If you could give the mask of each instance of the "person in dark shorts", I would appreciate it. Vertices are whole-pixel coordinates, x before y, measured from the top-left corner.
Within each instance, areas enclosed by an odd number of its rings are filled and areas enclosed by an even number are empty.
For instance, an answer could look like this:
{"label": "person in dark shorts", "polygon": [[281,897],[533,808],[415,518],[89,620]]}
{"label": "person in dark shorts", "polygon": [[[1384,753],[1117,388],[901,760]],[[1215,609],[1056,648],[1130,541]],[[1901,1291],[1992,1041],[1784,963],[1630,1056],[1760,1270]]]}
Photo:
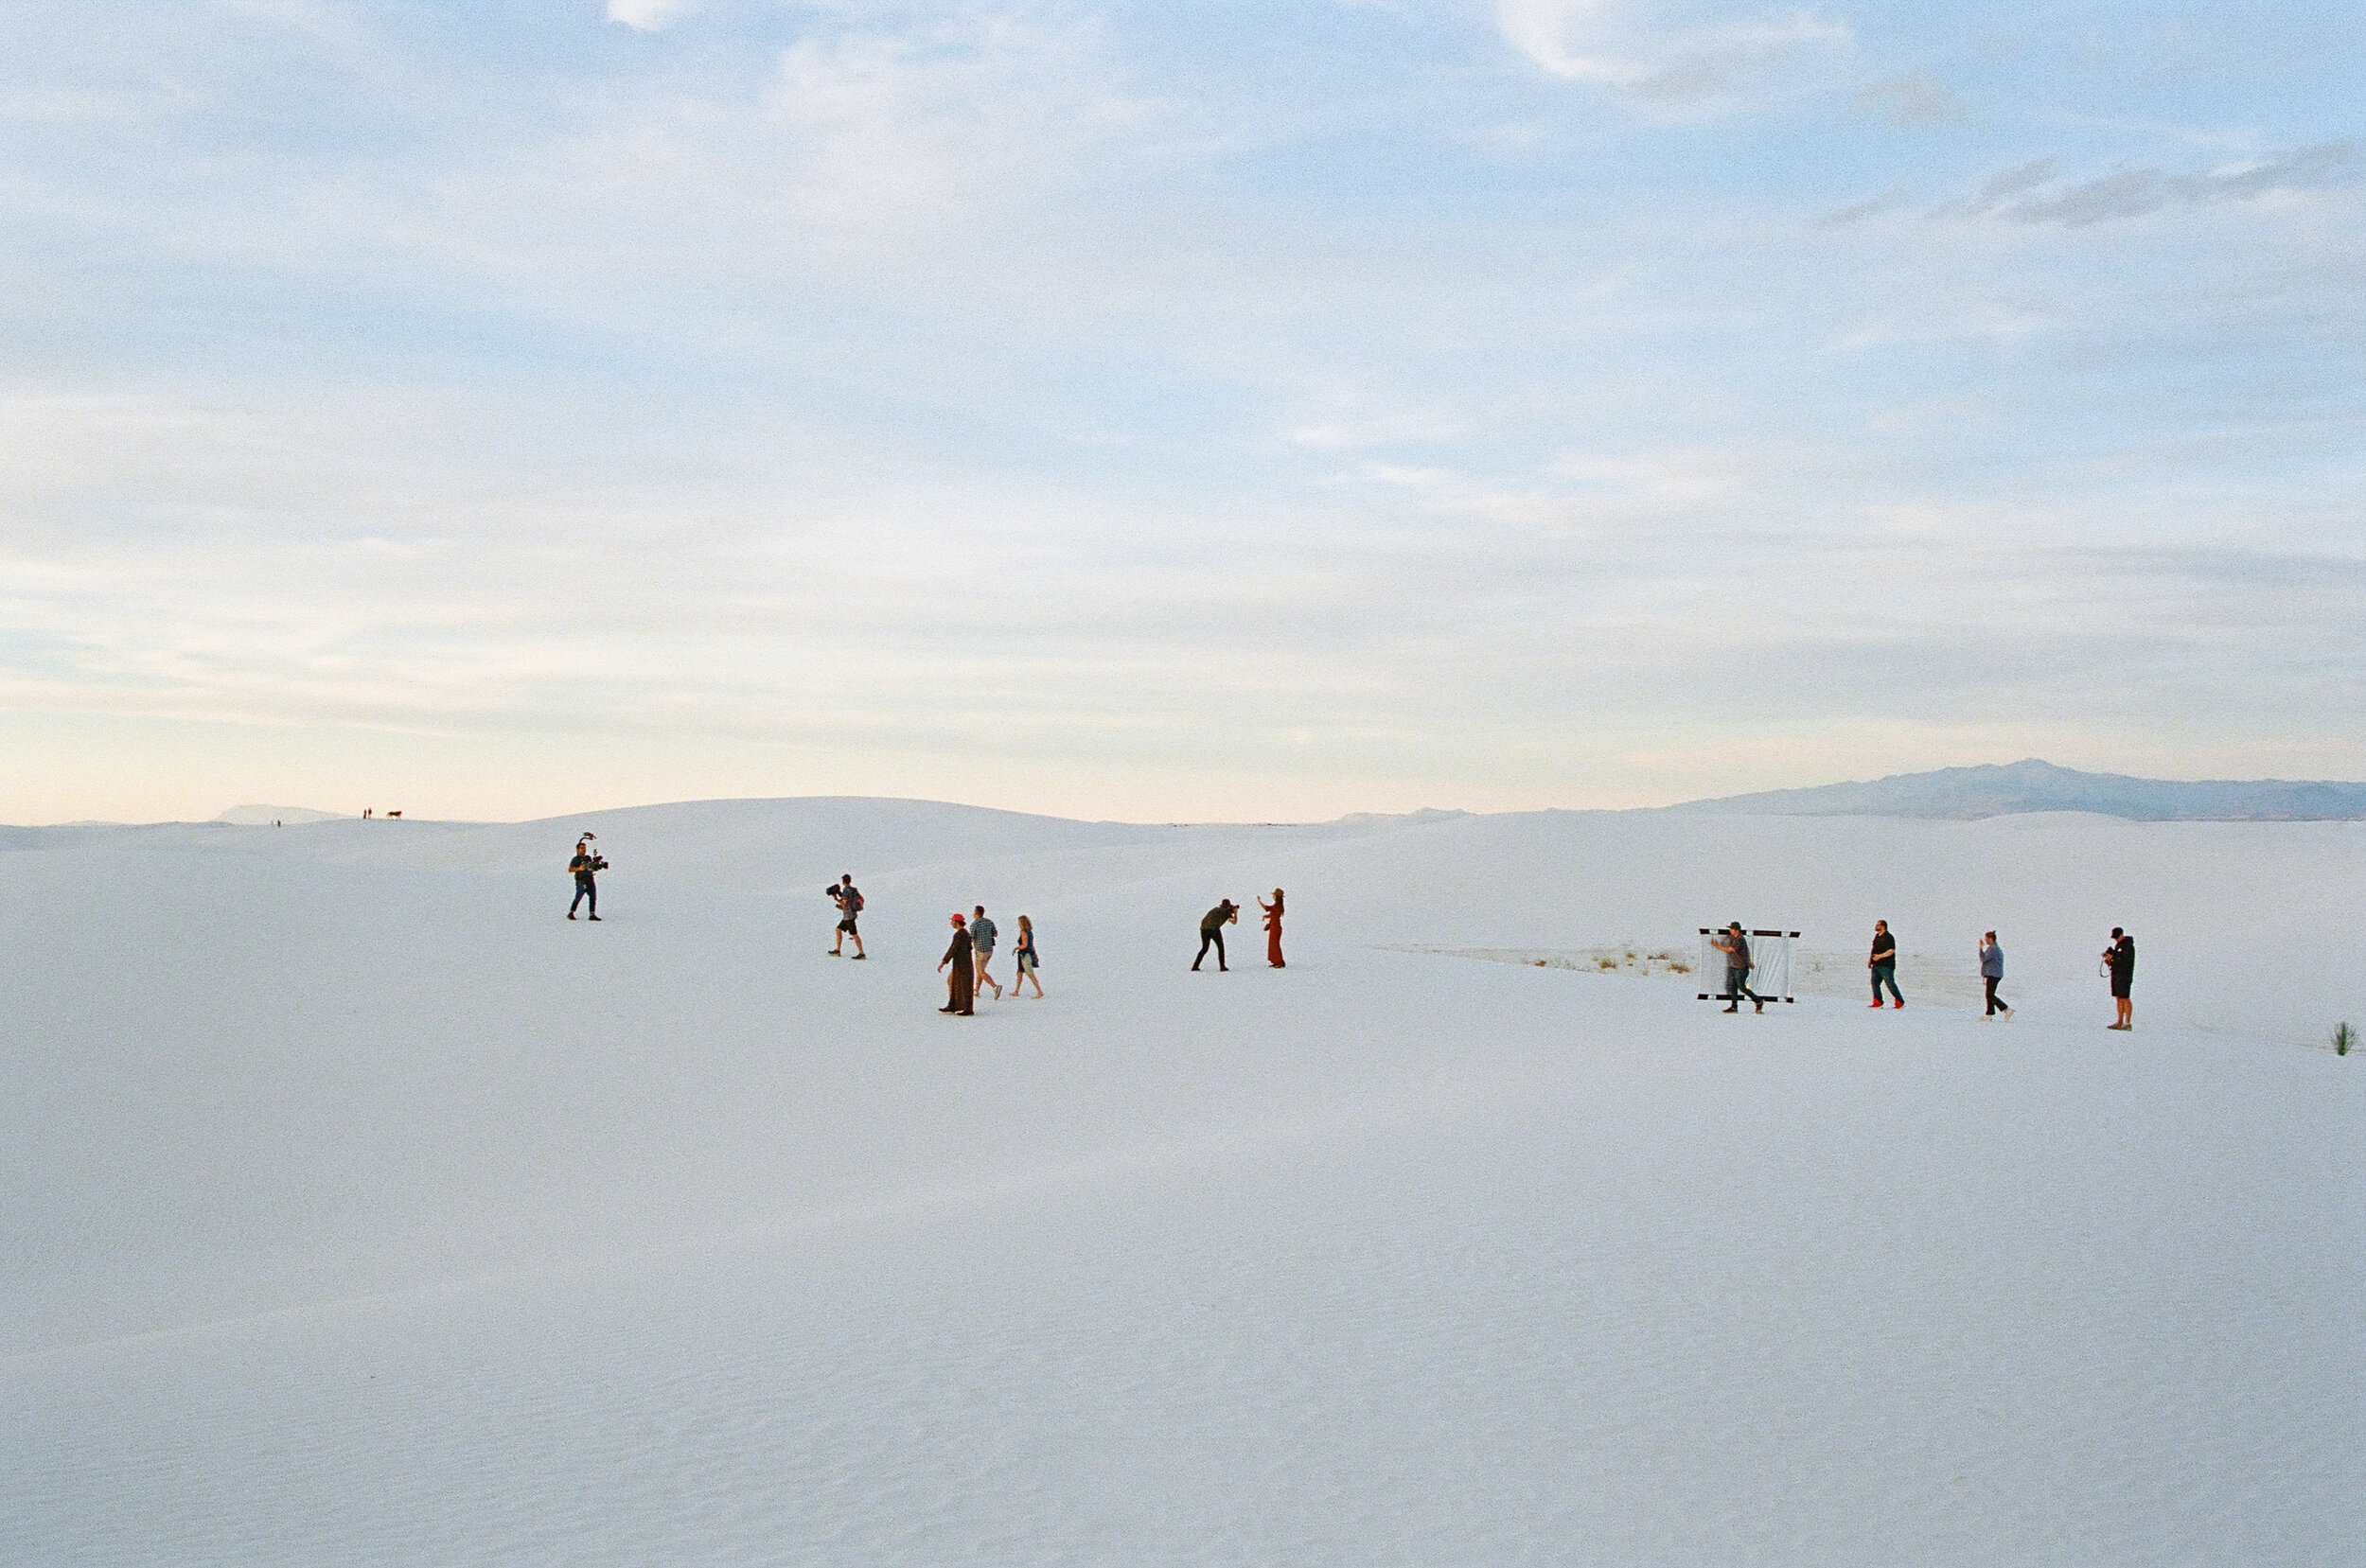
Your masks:
{"label": "person in dark shorts", "polygon": [[1986,995],[1986,1010],[1983,1015],[1983,1021],[2000,1014],[2009,1021],[2013,1011],[1999,995],[1999,987],[2004,975],[2004,955],[1995,931],[1988,931],[1982,940],[1978,956]]}
{"label": "person in dark shorts", "polygon": [[1754,1003],[1754,1010],[1762,1014],[1765,998],[1748,988],[1747,979],[1754,966],[1750,949],[1743,928],[1738,921],[1730,924],[1727,931],[1712,940],[1712,946],[1726,955],[1726,980],[1722,999],[1729,1000],[1728,1013],[1739,1013],[1739,1000],[1746,995]]}
{"label": "person in dark shorts", "polygon": [[2111,944],[2104,951],[2103,960],[2116,1011],[2116,1020],[2108,1028],[2118,1031],[2132,1030],[2132,981],[2136,956],[2134,940],[2118,927],[2111,930]]}
{"label": "person in dark shorts", "polygon": [[1192,971],[1197,972],[1210,945],[1214,947],[1219,960],[1219,972],[1227,972],[1223,929],[1226,925],[1237,922],[1239,909],[1229,899],[1225,899],[1204,915],[1199,926],[1201,941],[1199,950],[1192,966]]}
{"label": "person in dark shorts", "polygon": [[1872,1008],[1882,1007],[1882,991],[1885,983],[1897,1008],[1903,1008],[1904,1001],[1896,980],[1897,953],[1895,941],[1884,921],[1877,920],[1868,962],[1872,987]]}
{"label": "person in dark shorts", "polygon": [[974,1016],[974,975],[972,965],[973,944],[962,915],[956,913],[951,916],[953,935],[945,954],[937,967],[942,974],[950,966],[948,980],[948,1004],[939,1012],[965,1016]]}
{"label": "person in dark shorts", "polygon": [[589,899],[589,920],[596,922],[601,920],[596,911],[596,872],[606,862],[592,848],[592,835],[587,834],[580,838],[569,865],[574,879],[574,898],[571,903],[566,919],[575,920],[575,908]]}
{"label": "person in dark shorts", "polygon": [[825,890],[839,908],[840,916],[836,927],[836,935],[830,956],[841,956],[842,942],[851,937],[855,942],[856,950],[853,957],[858,960],[866,957],[861,937],[857,929],[857,918],[864,905],[863,897],[852,883],[851,872],[842,874],[841,883]]}

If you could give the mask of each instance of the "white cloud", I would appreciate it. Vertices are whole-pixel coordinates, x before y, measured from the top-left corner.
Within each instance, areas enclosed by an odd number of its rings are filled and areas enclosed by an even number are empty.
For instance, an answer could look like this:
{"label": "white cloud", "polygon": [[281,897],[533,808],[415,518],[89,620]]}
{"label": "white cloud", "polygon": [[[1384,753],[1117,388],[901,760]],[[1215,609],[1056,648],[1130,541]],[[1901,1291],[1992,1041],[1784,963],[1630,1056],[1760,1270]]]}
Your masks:
{"label": "white cloud", "polygon": [[609,19],[641,31],[658,31],[697,9],[698,0],[608,0],[607,14]]}
{"label": "white cloud", "polygon": [[1651,8],[1632,9],[1605,0],[1497,0],[1497,23],[1504,39],[1550,75],[1565,80],[1601,85],[1665,101],[1690,101],[1733,92],[1748,77],[1806,52],[1852,47],[1855,36],[1845,24],[1827,21],[1807,10],[1732,19],[1686,28],[1663,25]]}

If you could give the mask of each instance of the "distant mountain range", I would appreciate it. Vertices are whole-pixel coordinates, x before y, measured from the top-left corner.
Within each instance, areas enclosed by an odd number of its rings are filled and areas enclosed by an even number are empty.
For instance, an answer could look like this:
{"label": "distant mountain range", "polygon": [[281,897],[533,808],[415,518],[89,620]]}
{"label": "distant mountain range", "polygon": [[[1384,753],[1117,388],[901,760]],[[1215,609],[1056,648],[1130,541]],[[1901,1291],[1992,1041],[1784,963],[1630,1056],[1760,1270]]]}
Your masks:
{"label": "distant mountain range", "polygon": [[1969,819],[2033,812],[2086,812],[2142,820],[2366,820],[2366,784],[2339,782],[2234,781],[2164,781],[2079,771],[2031,759],[2008,765],[1984,765],[1819,786],[1778,790],[1687,802],[1669,809],[1681,812],[1776,816],[1869,816]]}

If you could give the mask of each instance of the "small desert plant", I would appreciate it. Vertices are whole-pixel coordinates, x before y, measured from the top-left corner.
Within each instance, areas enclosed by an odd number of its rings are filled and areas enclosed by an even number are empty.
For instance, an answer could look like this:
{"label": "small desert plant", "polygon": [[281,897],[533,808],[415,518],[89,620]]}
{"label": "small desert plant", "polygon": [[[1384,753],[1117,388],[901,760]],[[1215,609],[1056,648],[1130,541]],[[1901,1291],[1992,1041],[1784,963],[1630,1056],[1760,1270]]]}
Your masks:
{"label": "small desert plant", "polygon": [[1679,974],[1687,974],[1691,972],[1691,968],[1688,964],[1679,961],[1669,963],[1669,967],[1671,972]]}
{"label": "small desert plant", "polygon": [[1605,956],[1598,959],[1598,968],[1603,971],[1612,971],[1619,968],[1619,961],[1616,958]]}
{"label": "small desert plant", "polygon": [[2338,1055],[2345,1056],[2357,1038],[2351,1025],[2345,1021],[2338,1025],[2332,1035],[2332,1044]]}
{"label": "small desert plant", "polygon": [[1542,959],[1532,960],[1534,966],[1539,967],[1548,967],[1548,960]]}

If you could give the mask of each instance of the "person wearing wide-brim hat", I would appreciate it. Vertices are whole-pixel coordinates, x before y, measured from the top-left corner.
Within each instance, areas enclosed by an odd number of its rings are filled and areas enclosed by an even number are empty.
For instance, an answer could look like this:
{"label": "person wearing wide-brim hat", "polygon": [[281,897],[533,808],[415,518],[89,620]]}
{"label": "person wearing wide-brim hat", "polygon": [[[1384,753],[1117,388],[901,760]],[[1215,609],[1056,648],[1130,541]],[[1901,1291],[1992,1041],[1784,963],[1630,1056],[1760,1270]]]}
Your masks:
{"label": "person wearing wide-brim hat", "polygon": [[953,935],[947,950],[938,968],[942,974],[950,966],[948,984],[948,1004],[938,1011],[950,1014],[974,1016],[974,978],[972,939],[963,916],[957,912],[950,917]]}

